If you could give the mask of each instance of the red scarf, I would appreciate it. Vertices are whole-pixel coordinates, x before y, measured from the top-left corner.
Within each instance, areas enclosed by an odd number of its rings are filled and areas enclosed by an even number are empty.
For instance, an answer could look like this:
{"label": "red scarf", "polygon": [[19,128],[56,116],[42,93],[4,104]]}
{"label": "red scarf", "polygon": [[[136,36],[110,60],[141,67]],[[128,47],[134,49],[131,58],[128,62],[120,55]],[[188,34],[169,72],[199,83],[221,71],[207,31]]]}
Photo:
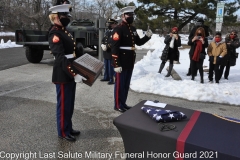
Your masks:
{"label": "red scarf", "polygon": [[193,60],[198,62],[199,60],[200,54],[202,50],[202,42],[199,40],[197,40],[196,43],[196,45],[192,59]]}

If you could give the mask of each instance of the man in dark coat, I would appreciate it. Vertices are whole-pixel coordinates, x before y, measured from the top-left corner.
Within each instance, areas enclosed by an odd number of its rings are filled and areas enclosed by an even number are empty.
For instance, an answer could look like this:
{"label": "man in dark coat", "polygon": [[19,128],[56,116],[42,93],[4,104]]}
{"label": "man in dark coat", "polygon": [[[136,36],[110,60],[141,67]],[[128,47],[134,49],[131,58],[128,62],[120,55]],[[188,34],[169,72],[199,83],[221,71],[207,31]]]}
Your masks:
{"label": "man in dark coat", "polygon": [[108,83],[109,85],[114,84],[114,78],[113,80],[114,75],[114,71],[113,67],[111,63],[112,58],[111,49],[112,33],[113,29],[117,26],[118,22],[114,19],[109,18],[106,24],[108,28],[106,32],[105,33],[104,37],[103,37],[101,46],[103,50],[104,66],[105,69],[104,74],[104,78],[100,80],[103,81],[109,81]]}
{"label": "man in dark coat", "polygon": [[152,31],[150,29],[146,31],[145,35],[144,37],[140,39],[139,35],[137,34],[136,29],[132,24],[134,20],[134,11],[136,7],[134,6],[128,6],[121,9],[121,13],[122,23],[118,25],[118,26],[114,28],[112,36],[112,62],[114,67],[114,71],[116,72],[115,80],[114,97],[114,109],[121,112],[125,112],[128,109],[130,109],[130,107],[126,105],[126,102],[128,94],[131,78],[134,66],[136,56],[135,49],[135,44],[139,45],[143,45],[144,44],[150,39],[152,35]]}
{"label": "man in dark coat", "polygon": [[237,56],[236,49],[240,46],[239,39],[237,35],[237,31],[236,30],[232,30],[231,33],[226,36],[225,41],[225,42],[227,46],[227,55],[224,57],[223,58],[222,62],[220,66],[219,77],[221,79],[223,72],[224,68],[225,68],[224,77],[227,81],[229,76],[230,68],[231,66],[235,66],[236,64],[236,60]]}

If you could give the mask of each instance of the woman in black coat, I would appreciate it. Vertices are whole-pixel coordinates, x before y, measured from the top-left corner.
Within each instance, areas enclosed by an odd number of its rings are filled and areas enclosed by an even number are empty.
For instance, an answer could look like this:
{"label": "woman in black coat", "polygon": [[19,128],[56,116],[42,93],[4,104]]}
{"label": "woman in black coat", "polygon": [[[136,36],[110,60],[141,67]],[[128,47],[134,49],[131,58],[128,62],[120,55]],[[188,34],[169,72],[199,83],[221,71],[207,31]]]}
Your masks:
{"label": "woman in black coat", "polygon": [[181,45],[181,38],[178,34],[178,29],[177,27],[173,27],[170,34],[166,36],[164,42],[166,45],[163,51],[161,58],[162,62],[159,69],[158,73],[161,73],[163,68],[164,68],[165,64],[167,61],[168,59],[170,62],[169,69],[167,75],[164,77],[169,77],[173,68],[173,61],[179,61],[179,52],[178,47],[182,46]]}
{"label": "woman in black coat", "polygon": [[236,59],[237,57],[236,52],[236,48],[238,48],[240,46],[239,39],[237,35],[237,31],[233,31],[228,35],[226,36],[225,41],[225,42],[227,46],[227,55],[223,57],[222,64],[221,62],[220,69],[219,81],[221,79],[223,72],[224,68],[226,67],[224,74],[224,78],[228,80],[229,72],[230,72],[230,68],[231,66],[235,66],[236,64]]}
{"label": "woman in black coat", "polygon": [[[191,73],[196,73],[197,69],[199,69],[199,71],[201,78],[201,83],[204,83],[203,76],[203,64],[205,57],[206,53],[205,48],[209,47],[208,46],[208,40],[205,35],[205,32],[203,27],[199,27],[196,31],[194,35],[194,36],[189,39],[188,44],[189,45],[191,46],[190,52],[189,52],[191,60],[190,64],[191,66]],[[195,76],[195,74],[192,74],[192,79],[190,80],[194,80]]]}

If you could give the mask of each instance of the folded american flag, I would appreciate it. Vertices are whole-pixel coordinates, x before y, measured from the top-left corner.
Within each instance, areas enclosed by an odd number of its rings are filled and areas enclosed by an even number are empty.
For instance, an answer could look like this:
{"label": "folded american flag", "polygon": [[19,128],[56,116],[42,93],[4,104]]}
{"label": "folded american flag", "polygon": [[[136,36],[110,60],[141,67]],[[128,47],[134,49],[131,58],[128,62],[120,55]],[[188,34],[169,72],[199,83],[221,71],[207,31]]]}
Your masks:
{"label": "folded american flag", "polygon": [[144,106],[140,109],[142,109],[142,111],[149,115],[151,118],[157,122],[166,122],[179,121],[183,119],[185,119],[188,117],[185,114],[179,111],[164,110],[158,109],[160,108],[144,107]]}

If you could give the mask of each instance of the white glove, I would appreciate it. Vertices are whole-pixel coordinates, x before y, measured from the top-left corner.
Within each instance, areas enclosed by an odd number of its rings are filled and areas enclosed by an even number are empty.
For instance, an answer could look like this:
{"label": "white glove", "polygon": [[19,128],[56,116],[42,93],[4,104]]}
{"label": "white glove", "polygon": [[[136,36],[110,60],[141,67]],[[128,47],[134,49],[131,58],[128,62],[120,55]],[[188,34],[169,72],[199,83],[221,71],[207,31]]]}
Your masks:
{"label": "white glove", "polygon": [[146,36],[150,38],[152,35],[153,34],[151,30],[149,29],[148,29],[145,34]]}
{"label": "white glove", "polygon": [[76,83],[83,83],[83,80],[88,80],[86,78],[78,74],[74,76],[74,79]]}
{"label": "white glove", "polygon": [[116,67],[118,68],[114,68],[114,71],[117,73],[121,73],[122,69],[122,67]]}
{"label": "white glove", "polygon": [[103,51],[106,51],[107,50],[107,46],[105,44],[101,44],[101,47]]}

